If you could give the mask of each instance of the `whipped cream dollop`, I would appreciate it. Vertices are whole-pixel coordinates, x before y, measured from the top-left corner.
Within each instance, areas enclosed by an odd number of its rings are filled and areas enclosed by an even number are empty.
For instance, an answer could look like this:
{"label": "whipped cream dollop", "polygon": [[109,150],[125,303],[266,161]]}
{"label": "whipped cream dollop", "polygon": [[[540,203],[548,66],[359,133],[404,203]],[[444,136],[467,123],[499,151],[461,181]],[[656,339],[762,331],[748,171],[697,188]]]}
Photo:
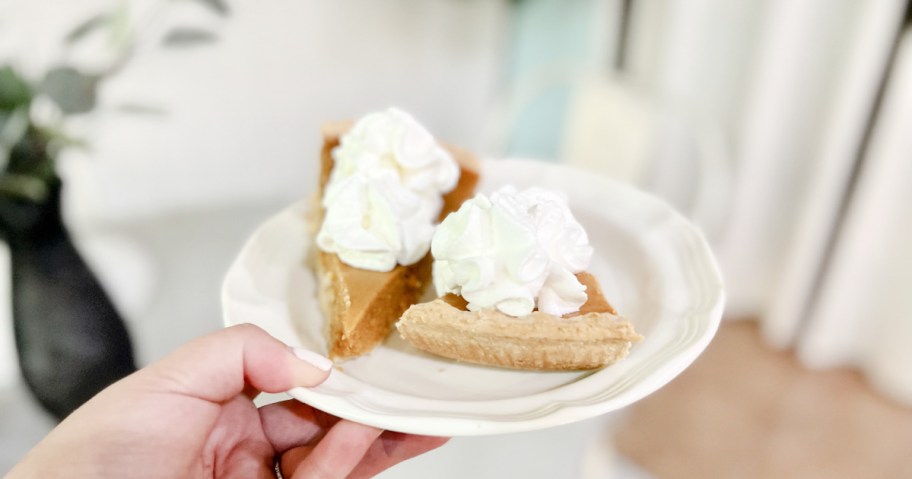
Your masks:
{"label": "whipped cream dollop", "polygon": [[585,231],[573,216],[564,197],[555,192],[539,188],[531,188],[520,191],[511,186],[505,186],[488,197],[481,193],[464,203],[458,211],[451,214],[438,226],[432,240],[431,250],[434,257],[433,274],[438,295],[453,293],[461,296],[467,301],[470,312],[494,307],[505,314],[518,317],[529,314],[537,307],[540,311],[559,316],[575,312],[588,300],[584,287],[574,275],[588,268],[593,251]]}
{"label": "whipped cream dollop", "polygon": [[435,141],[432,135],[409,114],[394,108],[364,116],[340,139],[340,144],[332,152],[334,166],[322,198],[325,215],[315,241],[321,250],[337,254],[342,261],[357,268],[378,271],[391,271],[397,264],[410,265],[427,255],[435,225],[443,205],[442,195],[452,190],[458,182],[460,171],[458,165],[449,153]]}

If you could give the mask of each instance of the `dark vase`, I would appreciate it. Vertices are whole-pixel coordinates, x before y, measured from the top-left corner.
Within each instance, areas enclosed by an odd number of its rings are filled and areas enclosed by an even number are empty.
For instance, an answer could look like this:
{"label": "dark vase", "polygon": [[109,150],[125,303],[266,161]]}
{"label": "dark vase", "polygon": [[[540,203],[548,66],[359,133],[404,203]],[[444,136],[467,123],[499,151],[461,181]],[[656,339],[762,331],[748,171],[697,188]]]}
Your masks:
{"label": "dark vase", "polygon": [[11,255],[13,320],[17,350],[21,371],[27,385],[40,404],[58,419],[62,419],[105,387],[136,370],[129,334],[124,323],[104,290],[75,247],[61,217],[59,180],[53,178],[47,182],[47,196],[40,202],[0,196],[0,234],[9,246]]}

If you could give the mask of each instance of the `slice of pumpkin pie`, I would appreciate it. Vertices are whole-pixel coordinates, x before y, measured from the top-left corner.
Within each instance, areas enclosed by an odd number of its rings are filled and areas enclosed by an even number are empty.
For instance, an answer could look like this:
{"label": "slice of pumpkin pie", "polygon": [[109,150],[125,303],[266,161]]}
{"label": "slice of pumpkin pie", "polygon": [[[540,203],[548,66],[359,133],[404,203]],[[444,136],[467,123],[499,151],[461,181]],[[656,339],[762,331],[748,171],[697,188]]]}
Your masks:
{"label": "slice of pumpkin pie", "polygon": [[465,203],[438,226],[432,242],[433,276],[439,299],[411,306],[396,325],[404,339],[419,349],[452,359],[486,365],[522,369],[549,370],[583,370],[609,365],[626,357],[632,345],[642,339],[628,320],[620,316],[604,296],[595,277],[585,271],[593,253],[585,231],[572,215],[562,195],[535,187],[523,191],[506,186],[489,197],[480,194]]}
{"label": "slice of pumpkin pie", "polygon": [[437,223],[473,195],[479,176],[479,163],[469,152],[438,144],[426,129],[401,110],[389,109],[367,115],[355,122],[330,123],[324,126],[319,193],[320,200],[314,264],[321,308],[328,321],[330,356],[340,359],[364,354],[383,341],[406,309],[418,301],[431,277],[430,241]]}

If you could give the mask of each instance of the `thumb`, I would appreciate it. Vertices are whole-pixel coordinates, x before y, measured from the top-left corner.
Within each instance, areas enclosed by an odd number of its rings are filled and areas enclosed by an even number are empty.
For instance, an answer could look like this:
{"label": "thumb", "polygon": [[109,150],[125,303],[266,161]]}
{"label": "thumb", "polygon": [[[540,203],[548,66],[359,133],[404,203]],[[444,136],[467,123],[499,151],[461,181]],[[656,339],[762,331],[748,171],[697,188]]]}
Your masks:
{"label": "thumb", "polygon": [[126,380],[147,389],[196,397],[213,402],[223,401],[242,393],[250,386],[259,391],[274,393],[286,391],[294,387],[311,387],[320,384],[329,376],[333,364],[330,360],[313,352],[297,348],[293,349],[271,336],[259,327],[249,324],[244,324],[227,328],[192,341],[161,360],[143,369]]}

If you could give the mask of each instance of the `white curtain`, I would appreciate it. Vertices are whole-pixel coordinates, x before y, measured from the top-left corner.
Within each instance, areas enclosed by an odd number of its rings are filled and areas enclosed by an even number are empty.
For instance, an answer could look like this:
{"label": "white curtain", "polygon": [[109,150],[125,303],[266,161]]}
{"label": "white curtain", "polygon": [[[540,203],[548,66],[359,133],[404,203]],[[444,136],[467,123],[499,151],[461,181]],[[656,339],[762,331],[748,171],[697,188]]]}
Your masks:
{"label": "white curtain", "polygon": [[[912,39],[901,40],[907,0],[832,0],[668,1],[631,2],[622,70],[614,71],[606,64],[602,75],[576,84],[567,111],[567,130],[560,149],[563,160],[636,182],[667,197],[707,229],[723,267],[729,295],[728,318],[759,318],[766,338],[776,347],[792,347],[808,367],[859,367],[882,392],[912,404],[912,354],[908,344],[912,339],[912,140]],[[677,118],[678,127],[669,127],[668,117]]]}
{"label": "white curtain", "polygon": [[799,341],[799,355],[810,365],[825,367],[853,364],[861,367],[878,388],[906,402],[912,402],[912,347],[912,220],[912,71],[912,31],[907,31],[900,42],[878,116],[874,119],[873,130],[841,223],[834,232],[835,242],[814,302],[808,311],[807,329]]}

